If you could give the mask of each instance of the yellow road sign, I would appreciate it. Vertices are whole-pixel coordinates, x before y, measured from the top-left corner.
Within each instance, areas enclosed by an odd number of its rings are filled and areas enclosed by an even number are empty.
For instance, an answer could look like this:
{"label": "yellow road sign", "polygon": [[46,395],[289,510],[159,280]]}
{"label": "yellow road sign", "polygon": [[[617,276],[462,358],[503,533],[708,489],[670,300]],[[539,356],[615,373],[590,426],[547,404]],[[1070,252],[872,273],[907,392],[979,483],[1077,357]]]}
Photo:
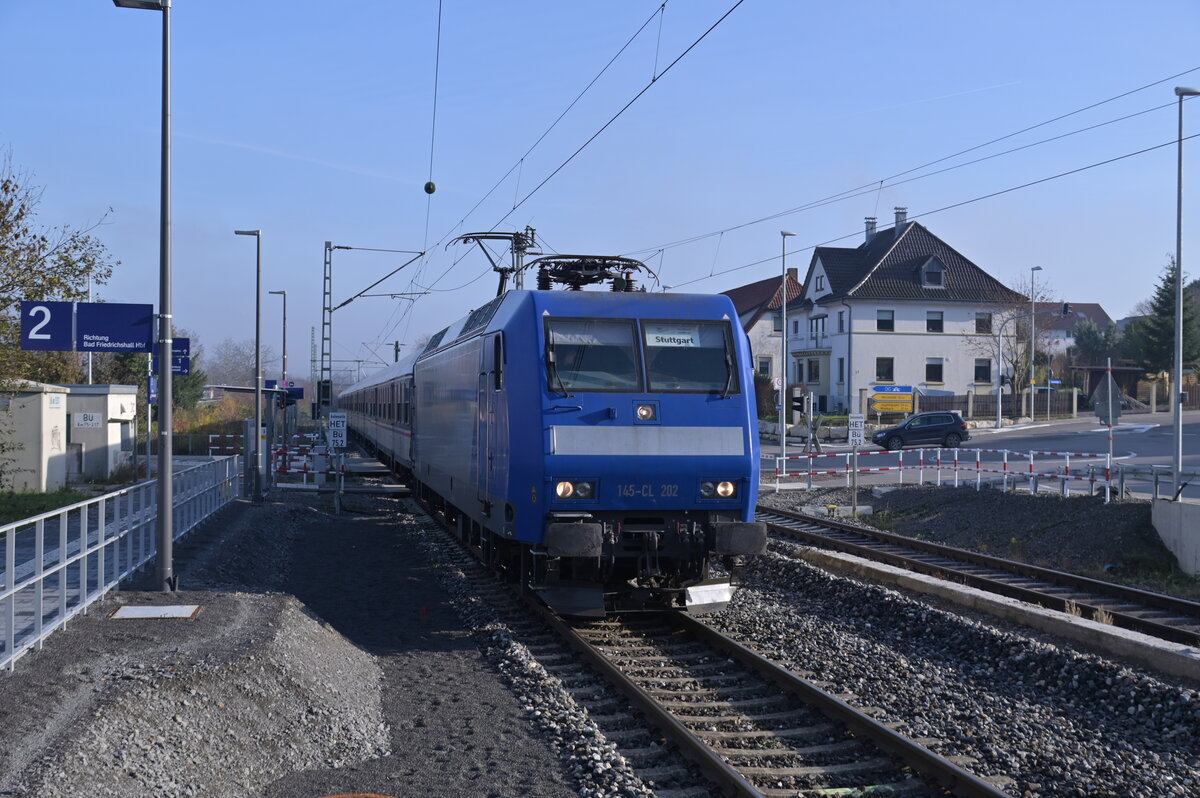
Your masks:
{"label": "yellow road sign", "polygon": [[871,402],[871,409],[876,412],[911,412],[913,408],[911,399],[906,401],[902,400],[893,400],[873,399]]}

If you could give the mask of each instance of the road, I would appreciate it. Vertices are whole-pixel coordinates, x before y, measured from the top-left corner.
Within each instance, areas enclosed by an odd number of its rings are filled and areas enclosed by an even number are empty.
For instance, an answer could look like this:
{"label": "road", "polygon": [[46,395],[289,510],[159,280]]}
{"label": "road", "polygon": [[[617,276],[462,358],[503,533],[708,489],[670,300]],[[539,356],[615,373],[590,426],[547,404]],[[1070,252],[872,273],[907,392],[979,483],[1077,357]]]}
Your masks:
{"label": "road", "polygon": [[[980,428],[971,430],[971,440],[965,443],[959,453],[960,462],[970,461],[973,468],[975,456],[969,449],[1004,449],[1014,452],[1043,451],[1105,454],[1108,445],[1106,428],[1093,415],[1081,416],[1077,419],[1042,421],[1002,429]],[[1158,466],[1169,470],[1173,456],[1173,429],[1171,413],[1125,415],[1113,433],[1114,465],[1122,464],[1140,467]],[[1186,411],[1183,415],[1183,470],[1200,472],[1200,411]],[[763,470],[774,472],[779,445],[773,442],[763,444]],[[859,467],[872,467],[896,464],[893,456],[876,455],[861,462]],[[1043,460],[1050,471],[1065,465],[1065,459],[1036,457],[1037,471],[1043,471]],[[1103,469],[1104,457],[1070,459],[1072,469],[1093,464]],[[1200,484],[1190,484],[1184,490],[1183,497],[1200,500]],[[845,458],[829,458],[825,462],[815,461],[817,468],[835,469]],[[994,464],[1003,462],[1003,454],[989,453],[979,456],[982,462]],[[869,482],[893,482],[897,478],[886,473],[867,477]],[[788,455],[800,454],[803,443],[789,438]],[[1146,494],[1151,490],[1151,483],[1129,484],[1135,493]],[[1016,461],[1009,455],[1010,469],[1027,470],[1028,460]],[[850,448],[844,445],[824,446],[825,452],[845,454]],[[905,465],[916,463],[917,453],[912,450],[905,450]],[[792,460],[791,470],[803,469],[800,462]],[[879,447],[868,445],[862,451],[879,452]],[[952,455],[943,449],[942,459],[952,459]],[[1164,493],[1169,487],[1169,480],[1163,484]]]}

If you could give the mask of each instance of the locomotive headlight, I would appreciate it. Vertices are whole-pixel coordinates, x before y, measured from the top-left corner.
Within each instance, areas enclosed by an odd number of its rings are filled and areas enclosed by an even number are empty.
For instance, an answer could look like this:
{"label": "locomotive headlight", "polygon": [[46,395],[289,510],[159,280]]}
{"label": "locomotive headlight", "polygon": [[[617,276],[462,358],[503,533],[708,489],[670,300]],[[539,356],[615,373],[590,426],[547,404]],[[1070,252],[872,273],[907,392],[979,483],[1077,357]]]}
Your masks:
{"label": "locomotive headlight", "polygon": [[652,421],[656,419],[657,415],[655,406],[651,404],[639,404],[636,409],[636,414],[639,421]]}
{"label": "locomotive headlight", "polygon": [[737,486],[735,482],[727,481],[703,481],[700,486],[700,497],[705,499],[716,498],[720,498],[727,499],[736,497],[737,493]]}
{"label": "locomotive headlight", "polygon": [[595,483],[584,481],[573,482],[564,480],[556,483],[555,491],[558,498],[563,499],[570,499],[587,500],[595,497]]}

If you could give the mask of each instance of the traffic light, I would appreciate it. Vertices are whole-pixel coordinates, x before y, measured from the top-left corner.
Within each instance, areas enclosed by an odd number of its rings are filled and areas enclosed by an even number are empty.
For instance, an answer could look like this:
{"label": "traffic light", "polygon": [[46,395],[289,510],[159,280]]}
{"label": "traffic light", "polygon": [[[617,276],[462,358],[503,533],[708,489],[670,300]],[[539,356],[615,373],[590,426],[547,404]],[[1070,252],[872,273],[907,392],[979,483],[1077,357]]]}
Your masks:
{"label": "traffic light", "polygon": [[1071,314],[1071,304],[1066,302],[1062,303],[1062,309],[1061,314],[1064,318]]}
{"label": "traffic light", "polygon": [[791,402],[791,409],[795,412],[803,414],[805,411],[805,401],[803,396],[793,396]]}

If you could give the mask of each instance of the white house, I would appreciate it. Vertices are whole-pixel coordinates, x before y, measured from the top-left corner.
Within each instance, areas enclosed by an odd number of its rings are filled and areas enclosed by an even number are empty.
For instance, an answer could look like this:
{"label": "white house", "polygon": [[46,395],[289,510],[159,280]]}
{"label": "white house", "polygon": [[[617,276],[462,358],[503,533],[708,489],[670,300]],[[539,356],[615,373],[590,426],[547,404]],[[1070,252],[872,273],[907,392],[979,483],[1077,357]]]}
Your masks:
{"label": "white house", "polygon": [[[781,376],[782,342],[782,327],[781,302],[783,274],[722,292],[733,301],[740,322],[748,337],[756,373],[773,378]],[[789,302],[797,300],[802,296],[802,285],[797,281],[797,268],[787,268],[787,293]],[[789,381],[797,379],[794,365]],[[798,330],[799,326],[789,319],[789,325]]]}
{"label": "white house", "polygon": [[875,385],[909,385],[927,396],[994,391],[998,374],[994,355],[980,339],[984,335],[994,340],[993,315],[998,307],[1024,301],[1024,297],[1001,284],[920,224],[907,221],[906,209],[897,207],[895,228],[877,231],[874,217],[867,218],[865,241],[856,248],[817,247],[804,280],[804,296],[788,305],[789,319],[795,318],[801,334],[793,338],[789,350],[796,364],[796,374],[814,396],[817,408],[823,411],[860,411],[862,397]]}
{"label": "white house", "polygon": [[[1035,307],[1039,314],[1037,327],[1048,331],[1045,342],[1039,344],[1039,351],[1044,347],[1052,355],[1063,355],[1075,342],[1075,329],[1078,324],[1086,320],[1093,322],[1102,331],[1115,324],[1102,306],[1096,303],[1070,303],[1070,311],[1065,315],[1061,314],[1062,303],[1054,302],[1036,302]],[[1084,364],[1088,365],[1104,365],[1102,364]]]}

